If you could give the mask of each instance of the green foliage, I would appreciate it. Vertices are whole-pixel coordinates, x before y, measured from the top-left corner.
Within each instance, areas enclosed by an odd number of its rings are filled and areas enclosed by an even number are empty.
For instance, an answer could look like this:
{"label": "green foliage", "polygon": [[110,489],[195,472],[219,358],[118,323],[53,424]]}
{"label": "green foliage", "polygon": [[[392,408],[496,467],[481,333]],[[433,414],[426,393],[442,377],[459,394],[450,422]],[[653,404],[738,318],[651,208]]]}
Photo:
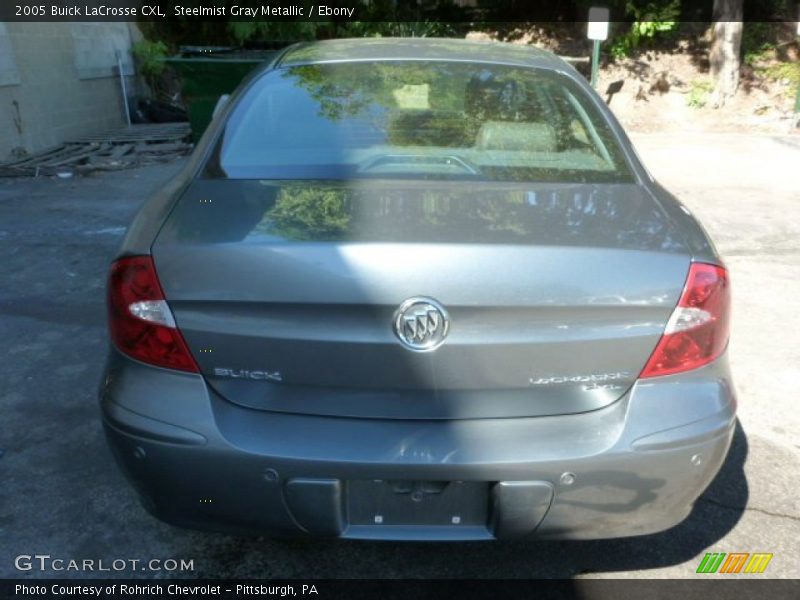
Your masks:
{"label": "green foliage", "polygon": [[744,64],[754,68],[755,72],[769,80],[776,81],[785,81],[789,84],[786,90],[787,95],[794,96],[800,83],[800,62],[795,61],[787,62],[780,60],[779,43],[780,28],[776,27],[772,23],[756,22],[749,22],[744,25],[742,41],[742,51]]}
{"label": "green foliage", "polygon": [[800,62],[780,62],[757,70],[766,77],[774,81],[788,81],[789,85],[786,89],[786,95],[792,97],[797,93],[796,91],[800,85]]}
{"label": "green foliage", "polygon": [[641,7],[638,1],[628,0],[626,7],[626,13],[635,19],[627,32],[614,38],[610,47],[611,54],[616,59],[628,56],[642,44],[651,42],[655,39],[674,32],[678,26],[678,18],[680,14],[680,0],[661,0],[651,1]]}
{"label": "green foliage", "polygon": [[714,88],[713,83],[707,80],[696,79],[691,81],[690,85],[690,89],[687,101],[687,106],[694,108],[704,108],[708,102],[710,95]]}
{"label": "green foliage", "polygon": [[272,209],[268,211],[259,229],[293,239],[307,240],[330,239],[341,239],[349,228],[350,214],[347,208],[348,201],[344,190],[319,187],[304,187],[294,188],[289,187],[282,189]]}
{"label": "green foliage", "polygon": [[328,119],[335,120],[356,115],[376,104],[386,107],[396,106],[396,91],[412,81],[422,84],[430,83],[435,86],[428,94],[430,109],[447,111],[460,110],[464,101],[464,84],[457,75],[459,71],[458,67],[453,68],[441,67],[441,75],[432,81],[429,68],[422,64],[413,64],[400,67],[391,63],[377,63],[368,70],[356,64],[338,66],[336,79],[330,78],[325,67],[318,65],[299,66],[291,71],[297,81],[320,106],[320,114]]}
{"label": "green foliage", "polygon": [[236,43],[241,44],[247,42],[301,41],[317,39],[318,29],[327,24],[323,22],[305,21],[290,22],[286,21],[267,21],[253,20],[251,21],[232,21],[227,23],[228,31]]}
{"label": "green foliage", "polygon": [[444,37],[457,35],[455,24],[446,22],[424,20],[426,21],[382,21],[366,22],[362,21],[348,22],[339,26],[337,30],[337,37]]}
{"label": "green foliage", "polygon": [[753,66],[759,62],[768,58],[771,53],[775,50],[776,46],[774,37],[777,29],[772,23],[758,22],[748,22],[743,26],[742,42],[741,46],[745,64]]}
{"label": "green foliage", "polygon": [[163,41],[154,41],[142,40],[132,45],[132,51],[137,63],[139,72],[144,78],[151,90],[155,91],[159,87],[158,82],[165,68],[163,60],[168,55],[168,47]]}
{"label": "green foliage", "polygon": [[235,21],[227,23],[227,28],[236,45],[251,42],[298,41],[319,39],[329,37],[437,37],[452,36],[457,34],[454,24],[445,22],[423,20],[425,21],[351,21],[339,23],[313,22],[300,22]]}

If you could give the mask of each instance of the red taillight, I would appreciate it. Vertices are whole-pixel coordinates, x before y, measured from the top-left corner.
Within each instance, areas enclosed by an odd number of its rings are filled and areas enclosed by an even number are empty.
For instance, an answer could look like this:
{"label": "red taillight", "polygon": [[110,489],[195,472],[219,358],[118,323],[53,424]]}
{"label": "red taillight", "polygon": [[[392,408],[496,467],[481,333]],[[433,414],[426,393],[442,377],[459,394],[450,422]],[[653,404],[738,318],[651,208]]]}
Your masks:
{"label": "red taillight", "polygon": [[673,374],[697,368],[714,360],[725,350],[729,336],[730,290],[727,272],[723,267],[700,263],[693,263],[690,268],[686,283],[678,304],[668,322],[664,333],[639,377],[644,378]]}
{"label": "red taillight", "polygon": [[118,349],[137,360],[162,367],[199,373],[198,367],[176,326],[160,285],[152,258],[147,255],[120,259],[112,264],[108,288],[109,328],[112,340]]}

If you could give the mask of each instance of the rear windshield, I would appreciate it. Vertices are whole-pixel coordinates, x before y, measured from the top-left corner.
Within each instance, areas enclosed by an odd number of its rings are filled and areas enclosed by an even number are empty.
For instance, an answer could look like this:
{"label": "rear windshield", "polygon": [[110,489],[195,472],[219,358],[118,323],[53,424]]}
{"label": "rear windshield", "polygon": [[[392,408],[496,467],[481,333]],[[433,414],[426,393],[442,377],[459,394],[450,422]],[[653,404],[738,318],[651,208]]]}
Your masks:
{"label": "rear windshield", "polygon": [[305,65],[268,72],[246,95],[233,112],[206,175],[246,179],[358,179],[363,178],[472,179],[491,181],[631,182],[631,174],[607,122],[573,81],[558,73],[536,69],[487,64],[448,62],[397,61]]}

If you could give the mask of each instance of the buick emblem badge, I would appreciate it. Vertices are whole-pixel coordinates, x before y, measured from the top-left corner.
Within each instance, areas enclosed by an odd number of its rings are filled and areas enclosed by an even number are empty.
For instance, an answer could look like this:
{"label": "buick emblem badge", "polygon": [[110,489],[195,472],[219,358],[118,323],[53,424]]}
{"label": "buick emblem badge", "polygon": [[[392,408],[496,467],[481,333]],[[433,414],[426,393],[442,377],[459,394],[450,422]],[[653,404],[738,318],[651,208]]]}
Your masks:
{"label": "buick emblem badge", "polygon": [[413,297],[403,302],[394,314],[394,332],[401,342],[409,349],[422,352],[433,350],[443,343],[449,331],[450,325],[450,319],[448,313],[440,303],[433,299],[425,297]]}

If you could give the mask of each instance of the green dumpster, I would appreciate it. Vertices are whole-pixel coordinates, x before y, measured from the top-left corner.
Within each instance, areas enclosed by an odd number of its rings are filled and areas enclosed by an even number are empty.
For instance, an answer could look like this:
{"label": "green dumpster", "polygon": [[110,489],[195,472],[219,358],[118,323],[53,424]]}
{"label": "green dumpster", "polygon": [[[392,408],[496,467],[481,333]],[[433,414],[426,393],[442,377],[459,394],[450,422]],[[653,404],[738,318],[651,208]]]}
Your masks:
{"label": "green dumpster", "polygon": [[175,69],[182,77],[182,95],[186,106],[194,141],[198,141],[210,122],[215,107],[221,95],[231,93],[247,74],[259,65],[272,59],[278,50],[237,50],[225,48],[181,48],[181,55],[164,59],[166,63]]}

